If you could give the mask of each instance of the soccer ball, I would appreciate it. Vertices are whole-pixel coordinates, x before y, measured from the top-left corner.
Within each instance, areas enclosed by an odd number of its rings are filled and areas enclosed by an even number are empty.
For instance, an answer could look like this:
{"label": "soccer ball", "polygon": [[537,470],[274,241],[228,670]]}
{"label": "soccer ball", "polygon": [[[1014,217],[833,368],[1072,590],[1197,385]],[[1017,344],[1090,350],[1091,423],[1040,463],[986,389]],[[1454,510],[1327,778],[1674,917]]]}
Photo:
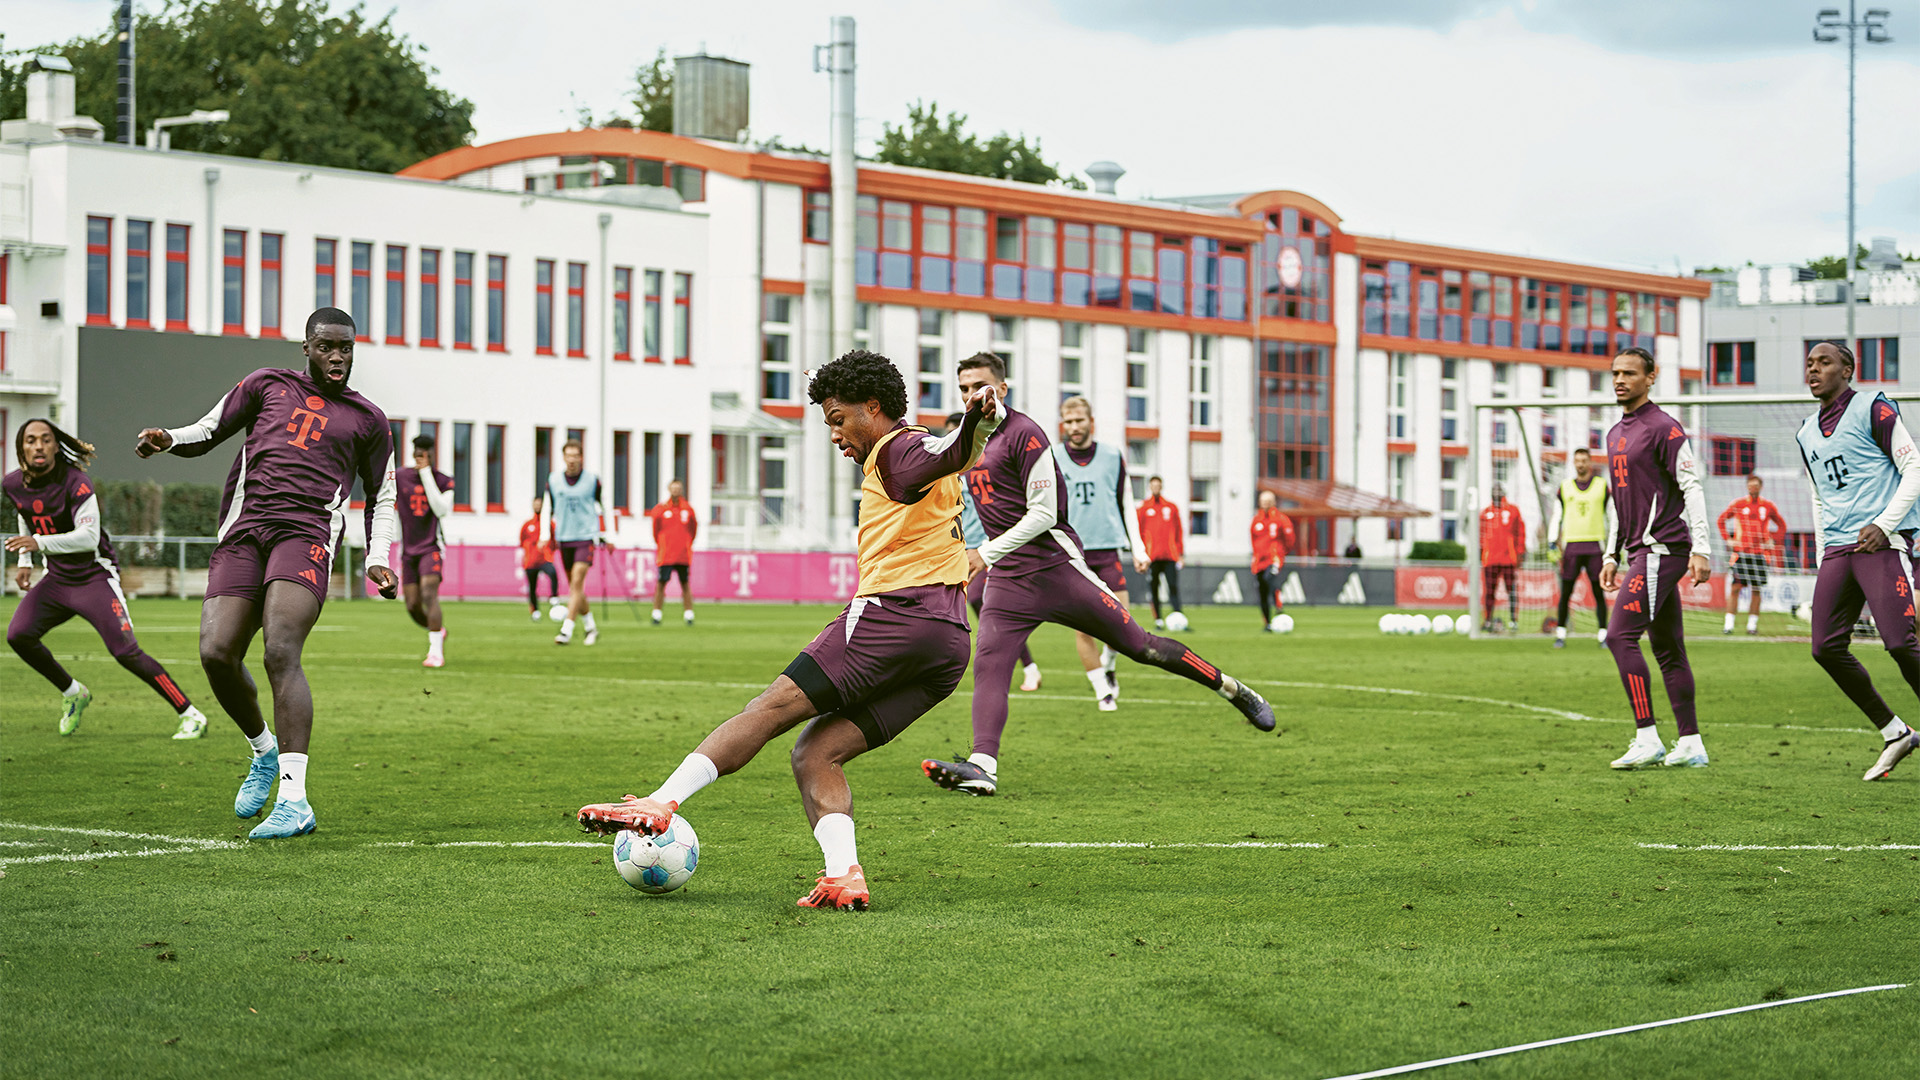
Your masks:
{"label": "soccer ball", "polygon": [[1414,622],[1411,615],[1404,613],[1396,613],[1394,617],[1395,621],[1393,631],[1397,635],[1409,635],[1413,633]]}
{"label": "soccer ball", "polygon": [[651,837],[629,830],[617,832],[614,844],[615,867],[622,878],[634,888],[649,894],[664,894],[680,888],[694,874],[699,858],[699,844],[694,829],[676,813],[667,831]]}
{"label": "soccer ball", "polygon": [[1377,626],[1379,630],[1382,634],[1390,634],[1394,632],[1397,616],[1391,613],[1380,615]]}
{"label": "soccer ball", "polygon": [[1429,634],[1432,629],[1432,621],[1429,616],[1422,614],[1408,616],[1411,627],[1411,633],[1417,636]]}
{"label": "soccer ball", "polygon": [[556,601],[549,609],[549,617],[552,622],[563,622],[567,617],[569,608],[568,605]]}
{"label": "soccer ball", "polygon": [[1432,627],[1432,633],[1443,635],[1452,633],[1454,629],[1453,621],[1445,614],[1433,618]]}
{"label": "soccer ball", "polygon": [[1283,613],[1275,615],[1268,625],[1272,631],[1278,633],[1290,633],[1294,628],[1294,621],[1291,615]]}
{"label": "soccer ball", "polygon": [[1165,620],[1166,629],[1174,633],[1186,632],[1189,628],[1189,621],[1183,612],[1175,611],[1168,614]]}

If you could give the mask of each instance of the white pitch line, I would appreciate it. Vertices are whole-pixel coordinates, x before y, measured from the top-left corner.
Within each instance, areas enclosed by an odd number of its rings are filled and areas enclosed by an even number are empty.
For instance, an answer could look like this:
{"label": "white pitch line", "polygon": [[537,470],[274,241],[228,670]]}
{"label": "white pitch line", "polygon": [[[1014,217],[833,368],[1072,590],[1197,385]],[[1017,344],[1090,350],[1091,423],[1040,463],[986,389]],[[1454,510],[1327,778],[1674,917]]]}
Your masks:
{"label": "white pitch line", "polygon": [[1867,851],[1899,851],[1920,850],[1920,844],[1900,844],[1854,845],[1850,846],[1819,844],[1785,845],[1704,844],[1700,845],[1684,845],[1665,843],[1636,843],[1638,848],[1685,851]]}
{"label": "white pitch line", "polygon": [[1278,849],[1316,849],[1328,847],[1325,843],[1311,842],[1279,842],[1241,841],[1232,843],[1218,842],[1182,842],[1166,843],[1144,842],[1014,842],[1003,845],[1007,847],[1063,849],[1128,849],[1205,848],[1224,849],[1247,848]]}
{"label": "white pitch line", "polygon": [[1539,1041],[1330,1078],[1328,1080],[1369,1080],[1530,1050],[1748,1012],[1819,1000],[1879,991],[1904,988],[1909,984],[1885,984],[1830,992],[1750,1005]]}
{"label": "white pitch line", "polygon": [[[66,852],[7,858],[0,858],[0,866],[58,862],[89,862],[103,859],[238,849],[245,845],[230,841],[170,836],[162,834],[137,833],[114,830],[51,826],[0,821],[0,828],[116,839],[156,841],[176,846],[169,847],[149,847],[136,850],[113,850],[74,853]],[[8,846],[23,845],[34,842],[10,842]]]}

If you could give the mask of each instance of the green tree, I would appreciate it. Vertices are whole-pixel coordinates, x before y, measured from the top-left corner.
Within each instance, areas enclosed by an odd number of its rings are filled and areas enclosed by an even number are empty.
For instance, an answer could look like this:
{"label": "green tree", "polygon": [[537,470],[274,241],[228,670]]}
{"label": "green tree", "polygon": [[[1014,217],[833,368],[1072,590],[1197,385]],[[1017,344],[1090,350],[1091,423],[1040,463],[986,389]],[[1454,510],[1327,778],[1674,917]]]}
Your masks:
{"label": "green tree", "polygon": [[[1816,279],[1844,279],[1848,276],[1844,258],[1839,255],[1823,256],[1808,260],[1807,266],[1814,271]],[[1866,245],[1856,245],[1855,268],[1860,269],[1860,261],[1865,258],[1869,250]]]}
{"label": "green tree", "polygon": [[673,131],[673,67],[667,56],[666,49],[661,47],[653,60],[640,66],[636,72],[632,103],[637,115],[630,125],[640,129],[667,132]]}
{"label": "green tree", "polygon": [[910,106],[907,123],[898,127],[885,123],[876,160],[884,163],[1041,184],[1055,184],[1082,191],[1087,186],[1079,177],[1064,173],[1042,156],[1039,141],[1002,132],[984,141],[966,130],[968,116],[950,111],[942,121],[936,102],[916,102]]}
{"label": "green tree", "polygon": [[[470,140],[473,105],[433,83],[438,72],[424,61],[425,48],[395,31],[390,15],[369,23],[360,4],[332,16],[327,0],[169,0],[158,13],[137,15],[137,104],[141,138],[153,119],[204,109],[227,109],[228,123],[174,129],[173,145],[180,149],[391,173]],[[118,47],[110,30],[32,51],[63,54],[75,67],[77,111],[99,121],[113,137]],[[24,116],[24,77],[0,57],[0,116]]]}

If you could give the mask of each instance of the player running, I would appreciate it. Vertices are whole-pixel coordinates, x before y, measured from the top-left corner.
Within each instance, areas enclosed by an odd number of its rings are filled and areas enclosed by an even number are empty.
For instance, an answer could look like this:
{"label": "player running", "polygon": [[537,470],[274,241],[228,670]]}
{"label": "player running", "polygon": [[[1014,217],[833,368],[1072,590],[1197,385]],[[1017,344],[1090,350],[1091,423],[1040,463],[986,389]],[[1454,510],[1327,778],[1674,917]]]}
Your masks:
{"label": "player running", "polygon": [[904,380],[890,359],[857,349],[814,372],[809,391],[842,454],[861,463],[863,477],[858,546],[859,594],[746,708],[713,731],[648,798],[581,807],[578,820],[601,833],[631,828],[652,835],[669,828],[674,810],[701,788],[745,766],[770,740],[810,719],[794,745],[790,759],[805,811],[823,853],[824,871],[798,906],[866,910],[871,896],[857,854],[845,763],[890,741],[955,690],[968,664],[969,640],[964,596],[969,562],[954,522],[960,506],[959,474],[975,462],[1002,416],[992,391],[969,395],[963,425],[940,438],[905,423],[908,405]]}
{"label": "player running", "polygon": [[1850,385],[1856,368],[1855,356],[1844,345],[1821,343],[1808,352],[1804,379],[1821,406],[1798,430],[1796,440],[1812,486],[1815,550],[1820,553],[1812,606],[1814,658],[1884,737],[1883,752],[1862,779],[1870,782],[1887,778],[1895,766],[1920,745],[1920,736],[1887,707],[1860,661],[1850,653],[1851,631],[1863,605],[1870,608],[1886,649],[1910,687],[1920,694],[1920,640],[1916,640],[1911,559],[1915,534],[1920,527],[1920,454],[1895,405],[1882,394],[1859,395]]}
{"label": "player running", "polygon": [[[1768,580],[1768,559],[1788,530],[1787,523],[1775,504],[1761,497],[1763,482],[1759,476],[1750,474],[1746,479],[1747,497],[1730,504],[1717,519],[1717,528],[1733,556],[1727,584],[1727,607],[1722,633],[1731,635],[1734,631],[1741,589],[1746,586],[1750,595],[1750,608],[1746,628],[1747,635],[1757,635],[1762,592]],[[1728,525],[1731,519],[1735,528],[1730,533]]]}
{"label": "player running", "polygon": [[1598,623],[1596,642],[1605,645],[1609,610],[1600,581],[1603,542],[1607,537],[1614,510],[1607,484],[1594,475],[1590,451],[1582,446],[1573,452],[1574,475],[1563,480],[1558,490],[1548,530],[1549,541],[1558,551],[1560,590],[1556,620],[1554,648],[1564,649],[1569,625],[1571,600],[1575,586],[1582,573],[1587,576]]}
{"label": "player running", "polygon": [[1509,629],[1517,628],[1517,589],[1516,568],[1526,549],[1525,527],[1520,511],[1506,502],[1503,484],[1496,482],[1490,487],[1491,504],[1480,513],[1479,530],[1482,566],[1483,632],[1495,632],[1499,627],[1493,614],[1498,584],[1505,583],[1509,604]]}
{"label": "player running", "polygon": [[[135,449],[141,458],[165,451],[187,457],[202,456],[238,432],[246,437],[226,484],[201,618],[200,659],[217,698],[253,746],[254,759],[235,799],[235,813],[244,820],[260,813],[278,776],[279,788],[273,810],[249,835],[256,839],[288,838],[313,832],[317,822],[306,788],[314,702],[301,663],[302,651],[326,597],[331,564],[357,476],[366,490],[367,577],[391,600],[398,582],[387,564],[397,530],[392,440],[387,418],[377,406],[347,387],[354,361],[354,322],[338,308],[320,308],[309,317],[305,330],[306,370],[260,369],[245,378],[196,423],[176,429],[144,428]],[[264,637],[264,659],[281,743],[266,725],[244,657],[256,634]]]}
{"label": "player running", "polygon": [[563,471],[550,473],[541,509],[541,533],[557,542],[563,572],[567,576],[570,595],[566,618],[554,640],[557,645],[570,644],[577,621],[584,624],[586,647],[597,643],[597,627],[588,603],[586,580],[594,559],[594,546],[608,543],[602,523],[609,521],[598,476],[584,470],[584,447],[579,440],[569,439],[562,449]]}
{"label": "player running", "polygon": [[997,788],[997,759],[1008,716],[1008,684],[1017,649],[1040,623],[1053,622],[1090,634],[1136,662],[1151,664],[1202,684],[1229,701],[1260,731],[1273,731],[1276,722],[1270,705],[1250,687],[1228,676],[1177,641],[1147,634],[1108,592],[1084,561],[1079,538],[1065,522],[1068,494],[1042,428],[1030,418],[1005,406],[1005,363],[999,356],[985,351],[960,362],[958,384],[964,399],[987,387],[1000,397],[1006,417],[977,465],[965,473],[989,541],[967,557],[989,570],[979,628],[972,708],[973,748],[967,762],[922,761],[923,772],[940,786],[974,795],[993,795]]}
{"label": "player running", "polygon": [[[987,541],[984,529],[980,524],[969,489],[963,482],[961,486],[961,525],[963,540],[967,551],[975,551]],[[1043,679],[1041,670],[1034,659],[1027,644],[1022,643],[1018,660],[1023,675],[1020,689],[1024,692],[1035,692],[1041,688]],[[981,609],[986,581],[986,573],[970,573],[967,589],[967,600],[977,622]],[[947,427],[948,432],[957,430],[964,420],[964,413],[953,413],[948,416]]]}
{"label": "player running", "polygon": [[657,583],[651,614],[651,624],[657,626],[662,623],[665,592],[670,576],[678,575],[683,604],[683,622],[692,627],[695,618],[689,580],[692,546],[698,531],[697,515],[685,497],[682,482],[676,478],[669,483],[669,498],[646,512],[651,521],[656,550]]}
{"label": "player running", "polygon": [[550,603],[557,603],[558,579],[553,566],[554,548],[541,526],[542,511],[545,501],[543,496],[535,496],[532,516],[520,526],[518,543],[521,550],[522,567],[526,578],[531,621],[538,623],[542,617],[537,602],[537,585],[542,576],[548,582]]}
{"label": "player running", "polygon": [[[1698,767],[1709,764],[1695,716],[1695,682],[1685,649],[1679,585],[1684,578],[1703,585],[1710,575],[1710,536],[1706,522],[1703,489],[1691,441],[1679,423],[1648,399],[1656,377],[1655,359],[1647,350],[1631,346],[1617,354],[1612,365],[1614,392],[1624,414],[1605,436],[1615,512],[1610,521],[1601,577],[1603,591],[1620,591],[1607,644],[1613,654],[1635,715],[1636,733],[1626,752],[1610,764],[1618,770],[1657,764]],[[1678,737],[1670,753],[1657,735],[1649,690],[1649,671],[1639,647],[1642,633],[1649,635],[1677,723]]]}
{"label": "player running", "polygon": [[403,597],[409,616],[428,631],[428,653],[421,666],[432,668],[443,667],[445,631],[438,594],[442,579],[445,543],[442,521],[453,511],[452,478],[433,468],[435,441],[431,436],[419,435],[412,442],[412,465],[395,471],[395,481],[401,540],[400,578]]}
{"label": "player running", "polygon": [[[15,581],[23,595],[7,629],[7,644],[32,668],[61,691],[63,707],[58,729],[62,736],[74,733],[92,699],[90,691],[63,668],[42,642],[44,635],[76,615],[90,623],[119,663],[162,696],[181,721],[173,739],[186,740],[202,737],[207,721],[162,665],[141,649],[133,632],[112,543],[102,524],[97,495],[85,470],[95,449],[44,419],[34,418],[15,429],[15,454],[22,467],[6,474],[0,486],[16,510],[21,534],[7,539],[5,549],[19,554]],[[31,585],[33,552],[41,552],[47,571],[38,585]]]}
{"label": "player running", "polygon": [[[1137,572],[1145,573],[1149,564],[1126,508],[1127,473],[1123,454],[1110,444],[1096,443],[1090,401],[1076,394],[1060,404],[1060,426],[1064,442],[1051,448],[1065,482],[1069,525],[1087,547],[1084,553],[1086,563],[1109,592],[1123,607],[1129,603],[1121,552],[1128,551]],[[1092,687],[1099,711],[1117,710],[1117,653],[1084,632],[1075,631],[1076,648]]]}
{"label": "player running", "polygon": [[1183,528],[1177,506],[1162,496],[1163,481],[1158,475],[1149,478],[1149,498],[1140,504],[1136,512],[1139,533],[1148,562],[1150,594],[1156,629],[1164,628],[1160,596],[1163,580],[1167,590],[1171,612],[1181,612],[1182,606],[1179,589],[1179,572],[1183,567]]}
{"label": "player running", "polygon": [[1258,509],[1250,528],[1252,547],[1252,572],[1259,589],[1263,624],[1262,632],[1272,632],[1273,619],[1284,605],[1281,596],[1281,574],[1287,552],[1294,546],[1296,537],[1293,521],[1277,508],[1277,497],[1272,491],[1262,490],[1257,499]]}

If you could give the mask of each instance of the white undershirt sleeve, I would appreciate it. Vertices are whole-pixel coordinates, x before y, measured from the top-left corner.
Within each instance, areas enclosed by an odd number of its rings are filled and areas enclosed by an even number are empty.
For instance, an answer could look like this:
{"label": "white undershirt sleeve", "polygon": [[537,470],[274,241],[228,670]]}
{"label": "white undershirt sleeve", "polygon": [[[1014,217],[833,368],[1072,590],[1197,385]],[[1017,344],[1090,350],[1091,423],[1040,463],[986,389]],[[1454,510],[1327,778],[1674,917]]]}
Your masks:
{"label": "white undershirt sleeve", "polygon": [[1557,491],[1552,503],[1552,511],[1546,534],[1550,545],[1558,545],[1560,541],[1564,519],[1564,491]]}
{"label": "white undershirt sleeve", "polygon": [[539,535],[542,542],[548,541],[553,535],[553,496],[549,491],[543,494],[539,515]]}
{"label": "white undershirt sleeve", "polygon": [[[30,569],[33,565],[31,553],[23,550],[19,553],[18,566]],[[29,530],[27,524],[23,516],[17,515],[18,531],[21,535],[29,535]]]}
{"label": "white undershirt sleeve", "polygon": [[396,508],[397,490],[390,456],[374,504],[374,512],[369,530],[367,550],[365,562],[367,567],[389,567],[391,548],[398,538],[398,517]]}
{"label": "white undershirt sleeve", "polygon": [[1612,498],[1608,502],[1606,537],[1604,555],[1604,562],[1618,563],[1620,551],[1620,520]]}
{"label": "white undershirt sleeve", "polygon": [[181,447],[206,442],[212,439],[217,429],[229,397],[234,391],[229,391],[199,421],[184,427],[166,430],[172,441],[168,451]]}
{"label": "white undershirt sleeve", "polygon": [[97,496],[90,495],[74,513],[75,528],[68,532],[36,537],[41,551],[48,554],[77,554],[95,551],[98,547],[100,539],[100,520]]}
{"label": "white undershirt sleeve", "polygon": [[419,473],[419,479],[430,510],[437,518],[444,519],[451,515],[453,508],[453,497],[451,492],[441,492],[431,469],[421,469]]}
{"label": "white undershirt sleeve", "polygon": [[1674,476],[1683,498],[1683,515],[1690,532],[1691,554],[1711,559],[1712,537],[1705,507],[1703,486],[1691,439],[1684,439],[1675,459]]}
{"label": "white undershirt sleeve", "polygon": [[1894,537],[1899,526],[1920,496],[1920,453],[1902,420],[1895,418],[1891,435],[1891,458],[1900,475],[1900,482],[1892,499],[1883,512],[1872,521],[1890,538]]}
{"label": "white undershirt sleeve", "polygon": [[1055,466],[1050,452],[1036,455],[1029,467],[1026,478],[1026,494],[1027,510],[1020,520],[999,536],[991,539],[978,550],[984,562],[991,566],[1023,545],[1054,528],[1058,522],[1054,486]]}
{"label": "white undershirt sleeve", "polygon": [[1817,569],[1824,555],[1825,543],[1822,527],[1823,517],[1823,506],[1818,493],[1817,484],[1810,484],[1809,489],[1812,509],[1814,566]]}

